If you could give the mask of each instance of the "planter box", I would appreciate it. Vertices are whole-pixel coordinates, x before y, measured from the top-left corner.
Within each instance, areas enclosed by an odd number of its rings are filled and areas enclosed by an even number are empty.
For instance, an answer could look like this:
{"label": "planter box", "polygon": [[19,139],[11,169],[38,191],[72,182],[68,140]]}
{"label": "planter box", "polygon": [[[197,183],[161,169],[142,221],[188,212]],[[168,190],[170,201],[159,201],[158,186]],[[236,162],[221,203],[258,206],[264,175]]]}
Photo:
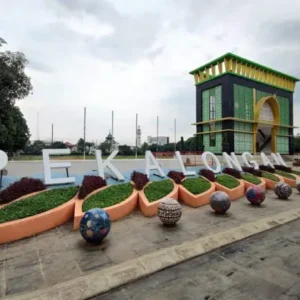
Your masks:
{"label": "planter box", "polygon": [[[280,175],[284,182],[290,185],[290,186],[295,188],[296,187],[297,179],[299,182],[299,177],[296,175],[294,174],[292,175],[296,177],[296,180],[290,179]],[[279,176],[279,175],[276,174],[276,176],[280,177]]]}
{"label": "planter box", "polygon": [[174,186],[173,191],[164,197],[155,201],[151,202],[149,202],[145,195],[144,190],[151,182],[150,182],[146,185],[142,191],[139,191],[139,206],[142,212],[145,216],[150,217],[155,216],[157,213],[158,206],[161,200],[165,199],[166,198],[172,198],[176,200],[178,199],[178,191],[179,189],[177,184],[176,184],[172,181]]}
{"label": "planter box", "polygon": [[[74,212],[75,202],[77,198],[77,194],[74,198],[64,204],[52,209],[34,216],[29,217],[4,223],[0,224],[0,244],[14,241],[29,237],[42,232],[47,231],[51,229],[61,225],[65,223],[73,218]],[[31,196],[41,192],[37,192],[25,196],[14,201],[23,199]]]}
{"label": "planter box", "polygon": [[[109,215],[111,221],[115,221],[120,219],[124,217],[129,214],[136,209],[138,201],[138,193],[134,188],[133,191],[129,198],[126,199],[119,203],[109,207],[103,208]],[[76,199],[74,217],[73,230],[78,230],[80,226],[80,222],[84,214],[82,210],[83,203],[90,197],[95,194],[107,188],[109,188],[109,186],[105,186],[92,192],[84,199]]]}
{"label": "planter box", "polygon": [[[267,189],[269,189],[274,190],[275,186],[278,182],[276,182],[266,178],[262,178],[266,181],[266,185]],[[275,175],[283,182],[284,181],[283,177],[277,174],[273,174]],[[274,173],[270,173],[272,174]]]}
{"label": "planter box", "polygon": [[261,181],[261,183],[257,185],[247,181],[243,179],[242,179],[244,183],[245,187],[245,192],[249,187],[254,186],[260,186],[264,191],[266,188],[266,182],[265,178],[259,178]]}
{"label": "planter box", "polygon": [[[186,204],[190,206],[195,208],[198,207],[208,204],[210,202],[210,198],[211,194],[215,191],[215,182],[211,182],[209,181],[211,185],[211,187],[206,191],[200,194],[196,195],[187,190],[184,186],[180,185],[179,184],[179,188],[178,199],[183,201]],[[208,181],[207,179],[202,176],[201,176],[204,180]]]}
{"label": "planter box", "polygon": [[[230,189],[222,185],[217,182],[215,182],[216,186],[216,190],[218,191],[222,191],[228,194],[230,200],[232,200],[232,201],[240,198],[244,196],[245,189],[243,180],[241,180],[234,178],[240,182],[240,185],[232,189]],[[231,177],[233,176],[229,175],[227,176],[231,176]]]}

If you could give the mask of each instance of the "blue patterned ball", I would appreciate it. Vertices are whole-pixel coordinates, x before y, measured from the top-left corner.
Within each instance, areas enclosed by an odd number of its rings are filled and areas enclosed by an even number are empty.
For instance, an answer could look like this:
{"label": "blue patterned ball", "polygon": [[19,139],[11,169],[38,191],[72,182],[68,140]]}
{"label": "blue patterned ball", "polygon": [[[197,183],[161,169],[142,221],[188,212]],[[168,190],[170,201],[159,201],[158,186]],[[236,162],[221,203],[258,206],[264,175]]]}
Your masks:
{"label": "blue patterned ball", "polygon": [[231,204],[231,202],[228,196],[225,192],[219,191],[215,191],[211,196],[210,200],[210,204],[213,210],[218,214],[225,214],[228,209],[230,208]]}
{"label": "blue patterned ball", "polygon": [[87,211],[82,218],[80,224],[80,232],[82,236],[86,241],[90,243],[97,244],[101,242],[108,234],[110,231],[111,225],[110,218],[106,211],[103,210],[103,209],[95,208]]}
{"label": "blue patterned ball", "polygon": [[291,186],[286,183],[282,182],[280,182],[276,184],[274,190],[275,194],[277,195],[279,199],[288,199],[288,197],[292,194],[292,190]]}
{"label": "blue patterned ball", "polygon": [[263,189],[259,186],[252,186],[248,188],[246,192],[246,196],[249,202],[253,205],[260,205],[265,199],[265,193]]}

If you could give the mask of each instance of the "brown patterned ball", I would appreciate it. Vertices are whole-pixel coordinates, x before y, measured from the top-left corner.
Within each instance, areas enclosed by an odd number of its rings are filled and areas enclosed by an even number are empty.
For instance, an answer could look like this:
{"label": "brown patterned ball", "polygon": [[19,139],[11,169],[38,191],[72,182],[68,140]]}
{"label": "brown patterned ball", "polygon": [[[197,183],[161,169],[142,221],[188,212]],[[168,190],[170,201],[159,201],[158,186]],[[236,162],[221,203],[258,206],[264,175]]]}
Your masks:
{"label": "brown patterned ball", "polygon": [[288,197],[292,194],[292,190],[291,186],[286,183],[282,182],[280,182],[276,184],[274,190],[275,194],[277,195],[279,199],[288,199]]}
{"label": "brown patterned ball", "polygon": [[168,198],[163,200],[159,203],[158,210],[157,214],[163,224],[170,225],[174,225],[180,220],[182,213],[181,206],[178,201],[170,198]]}

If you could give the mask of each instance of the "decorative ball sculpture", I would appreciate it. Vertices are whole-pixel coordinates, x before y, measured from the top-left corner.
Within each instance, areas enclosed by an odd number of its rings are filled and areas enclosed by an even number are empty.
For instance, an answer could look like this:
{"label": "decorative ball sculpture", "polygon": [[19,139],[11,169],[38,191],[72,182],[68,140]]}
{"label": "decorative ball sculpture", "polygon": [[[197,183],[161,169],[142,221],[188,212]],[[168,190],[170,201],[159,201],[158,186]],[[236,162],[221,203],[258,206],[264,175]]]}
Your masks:
{"label": "decorative ball sculpture", "polygon": [[174,225],[180,220],[182,213],[181,206],[178,201],[170,198],[168,198],[163,200],[159,203],[158,210],[157,214],[163,224],[170,225]]}
{"label": "decorative ball sculpture", "polygon": [[254,205],[260,205],[265,199],[265,193],[263,189],[259,186],[251,186],[247,189],[246,193],[246,197],[251,204]]}
{"label": "decorative ball sculpture", "polygon": [[280,182],[276,184],[274,190],[275,194],[277,195],[279,199],[288,199],[288,198],[292,193],[292,189],[289,184],[282,182]]}
{"label": "decorative ball sculpture", "polygon": [[225,214],[228,209],[230,208],[231,204],[231,202],[227,194],[227,193],[220,191],[215,191],[211,196],[210,201],[210,205],[215,212],[215,213],[220,214]]}
{"label": "decorative ball sculpture", "polygon": [[80,224],[80,232],[82,236],[87,242],[95,244],[99,244],[108,234],[110,232],[111,224],[109,215],[103,209],[95,208],[87,211],[82,218]]}
{"label": "decorative ball sculpture", "polygon": [[298,191],[299,193],[300,191],[300,181],[297,180],[296,183],[296,188]]}

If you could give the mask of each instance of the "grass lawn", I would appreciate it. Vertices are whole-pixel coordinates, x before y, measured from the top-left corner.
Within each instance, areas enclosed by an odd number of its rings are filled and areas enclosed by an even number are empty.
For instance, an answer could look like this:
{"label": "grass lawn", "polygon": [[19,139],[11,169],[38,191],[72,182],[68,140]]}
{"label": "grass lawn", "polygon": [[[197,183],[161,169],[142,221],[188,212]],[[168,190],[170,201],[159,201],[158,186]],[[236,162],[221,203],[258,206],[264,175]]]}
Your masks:
{"label": "grass lawn", "polygon": [[19,201],[14,202],[0,209],[0,223],[21,219],[39,214],[59,206],[67,202],[73,198],[76,194],[79,188],[76,187],[67,187],[69,188],[52,189]]}
{"label": "grass lawn", "polygon": [[133,186],[129,183],[126,183],[122,184],[112,185],[88,198],[83,204],[83,208],[82,208],[84,212],[90,210],[88,209],[97,208],[103,208],[115,205],[125,200],[131,195],[133,191]]}
{"label": "grass lawn", "polygon": [[296,175],[300,175],[300,171],[294,170],[292,170],[292,173]]}
{"label": "grass lawn", "polygon": [[[63,155],[61,156],[50,156],[51,160],[83,160],[83,155],[79,156],[80,155]],[[43,159],[41,155],[34,156],[26,155],[21,155],[23,156],[19,156],[13,157],[14,162],[15,161],[26,161],[41,160]],[[135,156],[124,156],[118,155],[113,159],[135,159]],[[94,160],[96,159],[95,155],[86,155],[86,160]],[[144,156],[137,156],[138,159],[143,159],[146,157]],[[103,159],[105,159],[109,156],[102,156]]]}
{"label": "grass lawn", "polygon": [[216,182],[217,182],[222,185],[230,189],[232,189],[239,186],[240,184],[240,182],[235,178],[226,174],[222,174],[224,175],[218,175],[216,178]]}
{"label": "grass lawn", "polygon": [[280,170],[276,170],[275,173],[279,175],[289,179],[296,180],[296,177],[290,173],[285,172]]}
{"label": "grass lawn", "polygon": [[211,183],[207,180],[204,179],[200,177],[201,178],[189,178],[185,179],[182,183],[183,188],[184,187],[190,192],[195,195],[201,194],[202,193],[206,191],[211,187]]}
{"label": "grass lawn", "polygon": [[160,199],[166,196],[173,191],[174,187],[174,185],[172,181],[168,179],[160,181],[154,181],[149,184],[144,190],[145,195],[149,202],[152,202]]}
{"label": "grass lawn", "polygon": [[275,182],[279,182],[280,180],[277,176],[271,173],[264,171],[262,171],[262,177],[273,181]]}
{"label": "grass lawn", "polygon": [[246,173],[244,173],[241,175],[243,180],[247,181],[248,182],[252,183],[256,185],[259,185],[261,182],[261,180],[256,176],[252,174],[248,173],[244,172]]}

